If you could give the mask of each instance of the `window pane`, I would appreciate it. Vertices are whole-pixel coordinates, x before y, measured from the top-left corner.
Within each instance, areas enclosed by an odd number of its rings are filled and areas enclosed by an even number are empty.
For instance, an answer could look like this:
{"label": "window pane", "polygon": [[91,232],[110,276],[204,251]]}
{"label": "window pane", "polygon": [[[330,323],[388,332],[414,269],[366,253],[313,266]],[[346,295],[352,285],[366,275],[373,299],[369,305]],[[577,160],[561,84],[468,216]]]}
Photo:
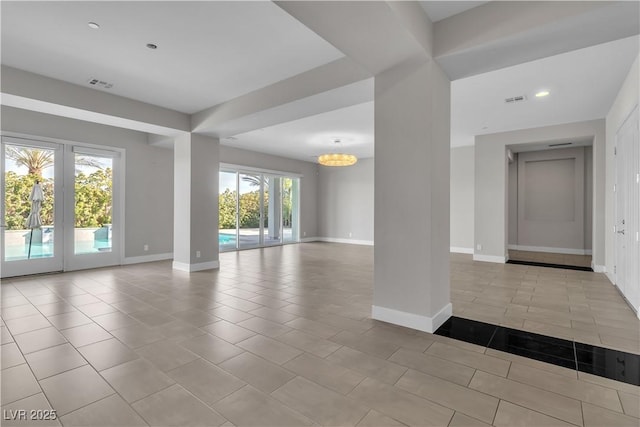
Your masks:
{"label": "window pane", "polygon": [[260,245],[260,220],[261,216],[260,201],[260,195],[262,179],[262,175],[257,174],[239,174],[239,248],[243,248],[256,247]]}
{"label": "window pane", "polygon": [[299,241],[298,208],[298,192],[299,180],[296,178],[287,178],[282,179],[283,183],[282,188],[282,207],[283,241],[288,243]]}
{"label": "window pane", "polygon": [[219,251],[232,250],[236,249],[236,239],[237,193],[236,172],[231,172],[221,171],[219,175]]}
{"label": "window pane", "polygon": [[[5,145],[5,194],[4,241],[4,251],[5,261],[10,261],[53,257],[54,252],[54,168],[55,154],[54,150],[10,145]],[[33,190],[37,182],[42,192]],[[37,194],[36,200],[32,200],[32,194]]]}
{"label": "window pane", "polygon": [[81,254],[111,252],[112,248],[112,218],[113,196],[113,158],[82,154],[75,154],[75,194],[74,239],[74,254]]}
{"label": "window pane", "polygon": [[282,238],[280,217],[281,201],[280,197],[281,191],[281,178],[277,177],[266,177],[265,180],[263,203],[264,232],[264,245],[273,245],[280,244]]}

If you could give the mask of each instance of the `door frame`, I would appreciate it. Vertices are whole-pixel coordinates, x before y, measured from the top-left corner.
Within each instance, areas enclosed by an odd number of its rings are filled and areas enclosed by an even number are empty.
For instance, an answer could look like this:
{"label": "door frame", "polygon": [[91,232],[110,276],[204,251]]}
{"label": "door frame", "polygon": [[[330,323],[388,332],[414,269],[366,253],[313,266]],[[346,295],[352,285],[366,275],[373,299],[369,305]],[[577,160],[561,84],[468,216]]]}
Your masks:
{"label": "door frame", "polygon": [[[75,254],[75,226],[67,227],[63,230],[65,234],[64,271],[71,271],[117,265],[122,265],[124,260],[124,235],[123,231],[124,225],[124,197],[123,193],[124,185],[124,178],[123,174],[124,166],[123,153],[119,150],[91,147],[84,144],[69,144],[64,146],[65,158],[65,165],[70,164],[64,171],[65,175],[64,180],[65,188],[75,189],[75,153],[108,157],[113,160],[112,167],[112,252]],[[65,191],[64,198],[64,206],[75,206],[75,191]],[[65,218],[65,224],[75,224],[75,212],[68,209],[64,212]]]}
{"label": "door frame", "polygon": [[[113,211],[114,216],[117,212],[121,224],[118,230],[114,230],[120,243],[115,263],[109,265],[123,265],[125,260],[125,246],[126,226],[125,222],[126,186],[126,149],[118,147],[94,144],[57,138],[31,135],[22,133],[2,131],[0,137],[4,143],[5,138],[34,143],[53,144],[61,147],[60,165],[62,189],[64,194],[61,198],[64,202],[57,204],[61,210],[59,218],[62,218],[60,229],[60,233],[62,244],[55,248],[61,250],[62,268],[56,271],[70,271],[107,266],[107,265],[94,262],[80,263],[69,262],[67,254],[73,253],[73,242],[66,238],[70,233],[64,228],[69,222],[69,216],[63,206],[69,204],[68,199],[74,195],[73,191],[68,192],[63,190],[69,185],[67,177],[70,173],[65,173],[65,166],[64,162],[68,162],[67,153],[74,146],[82,147],[88,151],[117,153],[119,157],[119,177],[114,173],[113,189],[118,191],[119,207]],[[4,150],[2,150],[2,167],[0,195],[2,199],[2,213],[4,213]],[[4,236],[0,240],[2,254],[4,257]],[[26,272],[18,275],[38,274],[43,272]],[[71,215],[71,225],[73,225],[73,215]],[[1,277],[5,277],[4,272]]]}
{"label": "door frame", "polygon": [[[620,225],[618,221],[620,213],[618,203],[619,197],[632,196],[632,200],[627,201],[633,210],[634,202],[640,202],[640,147],[638,147],[638,158],[633,158],[632,153],[628,153],[624,156],[618,154],[618,139],[620,131],[631,120],[636,119],[640,125],[640,117],[639,106],[637,103],[620,125],[615,134],[614,151],[614,166],[613,213],[614,232],[613,243],[613,265],[614,269],[612,276],[615,285],[636,313],[640,319],[640,289],[635,290],[635,301],[631,301],[628,286],[640,281],[640,267],[633,263],[633,254],[640,255],[640,235],[640,207],[635,206],[636,212],[628,211],[630,218],[624,218],[628,221],[624,225],[627,239],[627,248],[624,255],[620,254],[619,239],[618,233]],[[620,161],[630,162],[625,166],[628,173],[624,176],[626,195],[621,195],[619,179]],[[621,255],[625,257],[624,269],[621,288],[620,278],[621,272],[619,267]],[[640,139],[640,129],[636,129],[636,137]],[[634,163],[638,170],[634,181]],[[633,191],[637,191],[637,199],[633,200]],[[635,226],[635,230],[629,230],[629,226]],[[633,189],[635,180],[637,190]],[[635,284],[640,287],[640,282]],[[631,188],[626,187],[631,184]],[[635,214],[636,218],[632,218]]]}
{"label": "door frame", "polygon": [[[301,243],[300,229],[301,224],[300,205],[302,187],[301,182],[303,175],[298,173],[289,172],[259,168],[226,163],[220,162],[218,173],[224,172],[236,174],[236,191],[237,195],[236,202],[236,245],[235,249],[227,249],[220,252],[227,252],[265,248],[290,244]],[[284,241],[284,232],[282,212],[282,206],[279,220],[281,229],[281,238],[279,243],[271,245],[264,245],[264,223],[263,219],[264,209],[264,181],[260,186],[260,223],[259,244],[256,246],[249,246],[240,248],[239,239],[239,232],[240,228],[239,219],[240,211],[239,207],[240,185],[240,174],[255,175],[266,177],[281,178],[280,185],[282,191],[282,179],[289,178],[298,180],[297,192],[298,190],[295,215],[298,220],[297,238],[290,241]],[[282,204],[282,195],[279,202]],[[295,233],[292,237],[296,237]]]}
{"label": "door frame", "polygon": [[[25,275],[64,271],[64,249],[65,245],[64,226],[64,146],[58,142],[43,141],[32,138],[20,138],[2,134],[0,160],[1,164],[0,191],[1,204],[0,209],[0,220],[3,226],[0,236],[0,265],[2,265],[1,277],[13,277]],[[5,160],[6,162],[4,145],[21,146],[32,148],[40,148],[54,151],[54,213],[54,251],[52,257],[40,258],[34,258],[23,260],[5,261],[5,233],[4,224],[5,202]]]}

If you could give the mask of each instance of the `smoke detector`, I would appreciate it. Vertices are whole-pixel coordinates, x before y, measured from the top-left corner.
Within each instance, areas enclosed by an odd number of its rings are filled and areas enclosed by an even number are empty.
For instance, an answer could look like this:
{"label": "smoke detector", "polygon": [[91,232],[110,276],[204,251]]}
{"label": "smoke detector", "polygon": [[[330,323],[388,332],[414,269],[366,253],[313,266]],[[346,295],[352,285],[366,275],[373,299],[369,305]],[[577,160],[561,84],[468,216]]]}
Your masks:
{"label": "smoke detector", "polygon": [[514,103],[523,102],[527,100],[527,99],[526,95],[520,95],[518,96],[510,97],[505,99],[505,103]]}
{"label": "smoke detector", "polygon": [[94,78],[90,78],[87,82],[90,86],[97,87],[103,89],[111,89],[113,86],[113,84],[99,79]]}

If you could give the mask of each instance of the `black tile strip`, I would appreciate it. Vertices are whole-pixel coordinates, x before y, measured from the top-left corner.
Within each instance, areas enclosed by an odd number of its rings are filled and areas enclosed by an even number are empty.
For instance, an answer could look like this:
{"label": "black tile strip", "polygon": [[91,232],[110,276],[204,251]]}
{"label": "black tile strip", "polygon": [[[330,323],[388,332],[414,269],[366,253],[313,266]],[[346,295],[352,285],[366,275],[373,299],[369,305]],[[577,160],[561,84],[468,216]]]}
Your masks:
{"label": "black tile strip", "polygon": [[573,342],[523,331],[502,327],[497,327],[496,334],[487,347],[497,350],[561,366],[572,369],[576,369],[576,363]]}
{"label": "black tile strip", "polygon": [[540,361],[630,384],[640,386],[640,355],[633,354],[601,347],[509,328],[468,319],[452,316],[434,334],[475,344]]}
{"label": "black tile strip", "polygon": [[489,343],[497,327],[498,326],[463,318],[455,317],[451,317],[440,327],[436,333],[440,335],[463,341],[468,342],[486,347]]}
{"label": "black tile strip", "polygon": [[564,269],[593,272],[593,269],[589,267],[578,266],[559,264],[545,263],[528,261],[514,260],[509,259],[506,263],[513,264],[542,267]]}

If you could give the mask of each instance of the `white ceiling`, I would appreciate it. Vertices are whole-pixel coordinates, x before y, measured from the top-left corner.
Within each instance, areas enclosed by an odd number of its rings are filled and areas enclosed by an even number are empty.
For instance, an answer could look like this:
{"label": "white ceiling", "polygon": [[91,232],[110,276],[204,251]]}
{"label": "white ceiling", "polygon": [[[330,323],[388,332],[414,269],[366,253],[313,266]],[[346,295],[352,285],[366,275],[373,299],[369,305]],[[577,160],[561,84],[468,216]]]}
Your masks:
{"label": "white ceiling", "polygon": [[[313,162],[319,154],[344,151],[362,158],[374,157],[374,106],[373,102],[365,103],[335,110],[309,117],[237,135],[232,139],[222,139],[221,144],[230,146]],[[337,138],[341,139],[339,145],[332,142]]]}
{"label": "white ceiling", "polygon": [[[639,39],[637,36],[582,49],[459,80],[452,82],[451,146],[456,147],[474,144],[474,136],[478,135],[602,118],[606,115],[639,50]],[[374,132],[373,103],[369,102],[238,135],[236,140],[223,139],[222,144],[240,148],[309,161],[322,152],[332,148],[331,137],[348,135],[353,139],[353,143],[343,143],[345,150],[364,158],[374,156]],[[505,104],[504,98],[526,94],[527,101],[515,104]],[[535,92],[546,88],[552,93],[546,98],[535,98]]]}
{"label": "white ceiling", "polygon": [[489,1],[464,1],[450,0],[448,1],[420,1],[421,6],[427,13],[432,22],[436,22],[486,3]]}
{"label": "white ceiling", "polygon": [[[11,66],[84,86],[91,76],[115,83],[111,93],[188,113],[193,113],[332,61],[344,55],[271,2],[74,2],[2,2],[2,63]],[[473,145],[474,135],[600,118],[604,117],[639,50],[636,36],[465,78],[452,82],[452,146]],[[309,161],[323,152],[336,150],[331,141],[337,136],[343,140],[340,148],[364,158],[373,156],[373,103],[368,102],[237,135],[235,140],[222,140],[226,145]],[[485,2],[420,2],[434,22]],[[506,105],[503,98],[526,94],[528,101],[513,105]],[[533,93],[542,88],[552,91],[548,98],[536,99]],[[99,22],[100,30],[88,29],[87,21]],[[160,47],[153,52],[144,46],[151,41]]]}
{"label": "white ceiling", "polygon": [[[602,118],[606,115],[628,72],[639,51],[639,38],[635,36],[542,59],[459,80],[452,82],[452,95],[451,138],[453,147],[473,144],[475,135],[485,134]],[[508,105],[504,98],[526,94],[527,101]],[[535,93],[543,89],[550,90],[550,96],[536,99]]]}
{"label": "white ceiling", "polygon": [[[85,1],[2,2],[2,64],[80,85],[86,85],[89,78],[97,78],[114,84],[107,92],[187,113],[196,112],[340,58],[343,54],[270,1],[241,2],[221,1],[171,2]],[[102,26],[97,31],[88,27],[89,20]],[[146,43],[158,44],[158,50],[147,49]]]}

